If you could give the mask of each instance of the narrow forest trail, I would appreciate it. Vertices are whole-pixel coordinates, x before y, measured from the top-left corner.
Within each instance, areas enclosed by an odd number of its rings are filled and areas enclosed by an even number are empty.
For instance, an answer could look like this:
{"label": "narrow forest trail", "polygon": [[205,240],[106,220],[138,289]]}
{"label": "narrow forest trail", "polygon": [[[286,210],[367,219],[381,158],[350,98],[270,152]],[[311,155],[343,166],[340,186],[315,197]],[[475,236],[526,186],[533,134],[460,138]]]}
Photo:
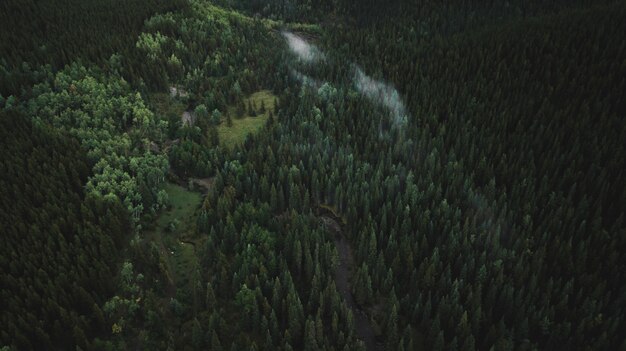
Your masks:
{"label": "narrow forest trail", "polygon": [[353,313],[356,332],[359,339],[363,341],[368,351],[378,351],[384,348],[376,342],[376,335],[371,322],[365,313],[356,303],[352,295],[350,282],[355,266],[350,243],[343,234],[342,229],[337,219],[334,218],[334,214],[329,211],[324,211],[321,217],[324,224],[334,233],[333,239],[337,248],[339,259],[338,266],[335,273],[335,280],[338,291],[346,303]]}

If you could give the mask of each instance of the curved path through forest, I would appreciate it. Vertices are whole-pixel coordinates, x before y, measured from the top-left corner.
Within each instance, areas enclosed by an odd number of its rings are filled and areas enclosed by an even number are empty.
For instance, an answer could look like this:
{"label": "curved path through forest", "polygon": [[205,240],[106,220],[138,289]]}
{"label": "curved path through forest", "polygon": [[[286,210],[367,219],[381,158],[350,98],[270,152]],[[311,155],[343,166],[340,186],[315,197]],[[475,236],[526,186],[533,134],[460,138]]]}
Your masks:
{"label": "curved path through forest", "polygon": [[354,261],[350,244],[343,234],[338,220],[332,212],[323,208],[321,218],[323,222],[334,234],[334,241],[337,248],[339,259],[338,266],[335,273],[335,280],[337,288],[347,305],[351,309],[353,313],[357,337],[363,341],[368,351],[376,351],[383,349],[376,341],[376,336],[370,320],[365,313],[356,303],[352,295],[350,281],[352,273],[354,270]]}

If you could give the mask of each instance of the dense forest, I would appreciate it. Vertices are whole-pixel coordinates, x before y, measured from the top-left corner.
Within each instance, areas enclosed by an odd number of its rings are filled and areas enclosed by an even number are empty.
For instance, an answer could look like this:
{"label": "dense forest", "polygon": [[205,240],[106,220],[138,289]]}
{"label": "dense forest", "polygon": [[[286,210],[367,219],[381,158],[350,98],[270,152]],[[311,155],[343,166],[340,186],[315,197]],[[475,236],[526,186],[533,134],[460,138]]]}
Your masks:
{"label": "dense forest", "polygon": [[63,348],[69,344],[85,347],[95,335],[101,335],[106,329],[104,316],[100,306],[113,291],[112,279],[116,274],[116,251],[122,247],[125,233],[130,229],[128,214],[119,203],[85,195],[82,187],[89,173],[86,156],[76,141],[64,133],[52,130],[45,126],[36,126],[25,116],[3,112],[1,118],[2,171],[2,233],[5,243],[2,247],[2,341],[18,349],[42,349]]}
{"label": "dense forest", "polygon": [[486,1],[214,0],[140,1],[8,0],[0,4],[0,120],[1,282],[0,350],[557,350],[626,350],[626,141],[626,4],[622,1]]}

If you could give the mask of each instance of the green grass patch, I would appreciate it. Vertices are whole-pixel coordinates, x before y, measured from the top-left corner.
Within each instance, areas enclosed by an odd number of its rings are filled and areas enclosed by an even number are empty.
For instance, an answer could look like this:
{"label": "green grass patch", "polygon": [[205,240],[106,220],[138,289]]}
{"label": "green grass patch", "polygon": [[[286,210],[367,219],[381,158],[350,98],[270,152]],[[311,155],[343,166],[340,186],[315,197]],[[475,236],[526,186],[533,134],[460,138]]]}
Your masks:
{"label": "green grass patch", "polygon": [[[255,132],[262,128],[269,116],[270,111],[274,111],[275,107],[275,102],[276,96],[266,89],[253,94],[244,100],[244,104],[246,107],[250,104],[256,106],[257,114],[255,117],[251,116],[247,108],[243,118],[236,118],[236,106],[231,106],[228,110],[228,114],[231,118],[232,122],[232,126],[228,126],[225,120],[218,127],[218,132],[221,145],[231,148],[244,142],[247,135]],[[265,106],[265,113],[260,112],[262,104]]]}
{"label": "green grass patch", "polygon": [[[176,295],[183,296],[194,309],[197,307],[198,293],[196,290],[196,282],[200,279],[198,259],[196,253],[194,245],[187,243],[179,242],[172,251],[175,253],[170,255],[171,264],[170,265],[173,269],[173,273],[172,275],[176,286],[179,291],[180,292]],[[182,289],[182,295],[180,290],[180,289]]]}
{"label": "green grass patch", "polygon": [[165,190],[169,196],[170,208],[160,215],[157,221],[156,231],[162,234],[168,231],[169,224],[178,219],[179,222],[174,232],[180,234],[189,233],[195,226],[195,211],[199,205],[202,199],[201,195],[196,192],[188,190],[178,185],[170,183],[165,184]]}
{"label": "green grass patch", "polygon": [[[177,289],[190,289],[194,287],[193,283],[197,278],[198,263],[193,244],[181,242],[195,233],[196,219],[199,206],[202,200],[201,194],[172,183],[167,183],[164,188],[169,197],[170,207],[162,212],[155,221],[153,226],[144,232],[144,240],[155,243],[159,249],[161,260],[165,263],[168,278]],[[175,227],[171,226],[172,222],[176,222]]]}

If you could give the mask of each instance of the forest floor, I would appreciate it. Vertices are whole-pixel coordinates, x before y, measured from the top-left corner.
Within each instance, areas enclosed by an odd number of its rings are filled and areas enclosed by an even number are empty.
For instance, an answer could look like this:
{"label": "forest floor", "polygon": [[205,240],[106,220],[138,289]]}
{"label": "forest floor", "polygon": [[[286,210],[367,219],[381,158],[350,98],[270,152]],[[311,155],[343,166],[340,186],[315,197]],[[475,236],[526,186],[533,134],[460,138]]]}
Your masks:
{"label": "forest floor", "polygon": [[[252,105],[256,111],[256,116],[252,116],[247,109],[245,113],[241,118],[237,118],[236,107],[232,106],[228,109],[227,113],[231,118],[232,122],[232,126],[228,126],[226,122],[222,122],[218,127],[218,132],[220,143],[227,148],[231,148],[244,142],[247,135],[255,132],[262,128],[269,117],[270,111],[275,111],[276,96],[272,94],[269,90],[261,90],[244,99],[244,106]],[[264,105],[264,112],[261,111]]]}
{"label": "forest floor", "polygon": [[325,226],[331,230],[334,234],[333,238],[338,252],[339,260],[335,275],[335,280],[338,291],[346,303],[353,313],[357,335],[364,343],[368,351],[382,350],[384,346],[376,341],[376,333],[371,321],[363,309],[360,308],[354,300],[351,289],[351,281],[355,271],[355,265],[351,246],[347,238],[343,235],[342,224],[345,225],[345,220],[337,215],[334,209],[324,205],[320,206],[322,210],[321,218]]}
{"label": "forest floor", "polygon": [[157,112],[161,114],[166,117],[171,115],[178,116],[182,115],[186,108],[184,103],[166,93],[154,93],[149,95],[148,103],[152,106],[152,110]]}
{"label": "forest floor", "polygon": [[212,189],[214,181],[215,181],[215,177],[210,177],[208,178],[190,178],[188,179],[191,183],[194,186],[198,188],[198,190],[202,190],[204,195],[208,194],[211,189]]}

